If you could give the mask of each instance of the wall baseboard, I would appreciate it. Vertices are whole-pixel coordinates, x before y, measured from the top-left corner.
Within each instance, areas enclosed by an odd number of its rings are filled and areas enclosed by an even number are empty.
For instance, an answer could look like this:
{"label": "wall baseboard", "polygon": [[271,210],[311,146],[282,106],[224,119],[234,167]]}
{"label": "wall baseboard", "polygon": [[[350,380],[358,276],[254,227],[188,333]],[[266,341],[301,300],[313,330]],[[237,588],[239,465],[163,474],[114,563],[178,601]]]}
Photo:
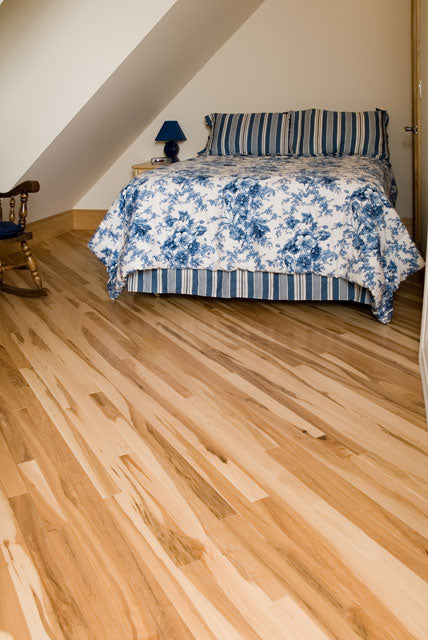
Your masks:
{"label": "wall baseboard", "polygon": [[32,244],[44,241],[66,232],[73,230],[72,210],[68,210],[27,224],[26,230],[31,231],[33,234]]}
{"label": "wall baseboard", "polygon": [[29,222],[26,228],[33,233],[32,245],[33,244],[47,240],[66,232],[76,230],[96,230],[108,210],[92,209],[94,210],[72,209],[33,222]]}
{"label": "wall baseboard", "polygon": [[402,221],[408,231],[410,235],[412,235],[413,227],[413,221],[411,217],[407,217],[409,218],[401,218]]}
{"label": "wall baseboard", "polygon": [[[72,209],[38,220],[27,225],[28,231],[33,231],[34,235],[33,243],[42,241],[48,239],[65,232],[75,230],[91,230],[95,231],[106,214],[107,209]],[[400,218],[410,234],[412,233],[412,217]]]}
{"label": "wall baseboard", "polygon": [[73,230],[91,230],[95,231],[101,222],[108,210],[100,209],[93,209],[89,210],[79,209],[72,209]]}
{"label": "wall baseboard", "polygon": [[[31,241],[31,247],[43,241],[49,240],[63,233],[76,230],[80,230],[95,231],[108,210],[102,209],[71,209],[27,224],[27,230],[33,232],[33,238]],[[412,218],[402,218],[402,221],[411,235],[412,232]],[[16,247],[12,249],[10,246],[0,250],[0,257],[3,257],[11,253],[16,251]]]}
{"label": "wall baseboard", "polygon": [[[96,230],[108,210],[87,210],[75,209],[61,212],[27,224],[26,230],[33,232],[33,238],[29,245],[33,246],[67,232],[77,230]],[[0,257],[4,257],[19,250],[18,245],[9,245],[2,250],[0,246]]]}
{"label": "wall baseboard", "polygon": [[[95,231],[108,211],[105,209],[72,209],[28,224],[27,229],[34,232],[34,236],[33,243],[52,238],[61,233],[74,230],[84,230]],[[412,217],[400,218],[411,236],[412,233]]]}

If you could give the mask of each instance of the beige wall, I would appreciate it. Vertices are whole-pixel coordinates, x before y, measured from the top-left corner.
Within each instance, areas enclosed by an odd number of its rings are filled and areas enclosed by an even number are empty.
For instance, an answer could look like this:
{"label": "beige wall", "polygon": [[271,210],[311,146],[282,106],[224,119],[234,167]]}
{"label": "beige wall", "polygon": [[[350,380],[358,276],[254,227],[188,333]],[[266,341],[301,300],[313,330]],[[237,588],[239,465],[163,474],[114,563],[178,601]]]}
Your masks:
{"label": "beige wall", "polygon": [[421,31],[420,35],[421,43],[421,68],[422,90],[421,115],[421,130],[420,130],[422,150],[422,239],[425,253],[426,249],[426,242],[428,226],[428,181],[427,177],[428,159],[428,0],[421,0]]}
{"label": "beige wall", "polygon": [[84,105],[176,0],[89,0],[7,0],[0,7],[0,75],[3,89],[0,102],[0,186],[3,191],[12,187]]}
{"label": "beige wall", "polygon": [[[164,108],[264,0],[217,0],[176,0],[149,31],[145,33],[148,23],[141,24],[141,15],[123,7],[128,20],[139,22],[138,30],[141,40],[118,66],[107,54],[111,40],[116,41],[116,29],[120,31],[119,41],[129,32],[120,24],[110,25],[111,33],[105,28],[102,42],[87,43],[85,68],[82,72],[82,84],[85,83],[86,68],[90,69],[100,59],[110,59],[111,74],[68,123],[71,111],[61,111],[61,105],[45,105],[45,111],[30,111],[32,120],[25,123],[24,138],[34,144],[33,152],[42,149],[37,158],[16,181],[36,179],[41,183],[41,191],[30,201],[30,217],[32,221],[72,208]],[[51,121],[50,107],[55,109],[54,117],[65,124],[59,134],[43,149],[52,132],[43,126]],[[50,93],[61,93],[64,77],[52,78]],[[18,104],[7,125],[21,126],[22,120]],[[28,153],[11,154],[13,160],[28,161]],[[50,74],[50,68],[48,64],[46,68],[42,67],[42,82]],[[52,16],[49,12],[42,20],[44,29]],[[77,1],[73,9],[80,15],[83,7]],[[15,55],[10,56],[14,65],[20,67]],[[70,29],[77,24],[74,14]],[[12,104],[14,97],[13,90],[9,98]],[[48,51],[52,43],[47,40],[46,45]],[[82,68],[82,58],[76,61]],[[40,134],[40,146],[35,145]],[[14,137],[9,136],[12,145]],[[38,5],[42,0],[34,0]]]}
{"label": "beige wall", "polygon": [[78,207],[105,208],[110,205],[117,192],[129,179],[131,164],[148,160],[154,155],[162,155],[162,144],[152,142],[164,119],[178,119],[188,139],[181,147],[180,158],[190,157],[204,146],[206,135],[203,116],[212,111],[235,111],[279,110],[318,107],[349,110],[384,108],[390,112],[390,142],[393,164],[400,191],[398,209],[403,218],[411,215],[411,139],[403,131],[403,126],[409,123],[411,118],[410,71],[410,3],[405,0],[267,0],[188,84],[79,202]]}

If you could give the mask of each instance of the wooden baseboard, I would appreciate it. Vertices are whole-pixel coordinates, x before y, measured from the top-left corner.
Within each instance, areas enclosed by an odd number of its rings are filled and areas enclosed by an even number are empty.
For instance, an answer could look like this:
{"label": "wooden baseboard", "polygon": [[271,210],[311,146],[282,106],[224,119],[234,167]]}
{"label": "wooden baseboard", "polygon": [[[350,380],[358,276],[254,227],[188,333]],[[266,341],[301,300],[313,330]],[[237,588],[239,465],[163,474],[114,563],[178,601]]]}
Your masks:
{"label": "wooden baseboard", "polygon": [[79,230],[95,230],[99,225],[106,213],[106,210],[102,210],[96,209],[92,210],[72,209],[32,222],[27,225],[27,230],[33,232],[33,237],[32,244],[50,239],[68,231]]}
{"label": "wooden baseboard", "polygon": [[[30,242],[31,246],[54,238],[64,233],[75,230],[96,230],[106,213],[106,210],[85,210],[75,209],[62,212],[28,223],[26,229],[33,233],[33,238]],[[17,246],[12,244],[0,249],[0,257],[4,257],[12,253],[17,251]]]}
{"label": "wooden baseboard", "polygon": [[45,241],[64,233],[73,230],[73,224],[72,211],[68,210],[33,222],[28,222],[26,229],[33,233],[33,238],[32,243]]}
{"label": "wooden baseboard", "polygon": [[32,222],[27,225],[27,230],[33,232],[33,238],[32,243],[45,241],[66,232],[74,230],[95,230],[99,225],[106,213],[106,210],[93,209],[95,210],[72,209]]}
{"label": "wooden baseboard", "polygon": [[402,221],[408,231],[410,235],[412,235],[413,227],[413,221],[411,217],[407,218],[401,218]]}
{"label": "wooden baseboard", "polygon": [[79,209],[73,209],[72,212],[73,226],[73,230],[95,230],[97,228],[104,217],[107,211],[108,210],[100,209],[102,210],[96,209],[87,210]]}
{"label": "wooden baseboard", "polygon": [[[33,232],[32,246],[39,243],[53,238],[63,233],[75,230],[82,230],[95,231],[108,210],[102,209],[72,209],[32,222],[27,225],[27,230]],[[412,233],[412,218],[402,218],[403,222],[410,234]],[[2,250],[0,247],[0,258],[8,255],[11,251],[11,247],[6,247]]]}
{"label": "wooden baseboard", "polygon": [[[42,237],[36,241],[41,241],[71,230],[96,230],[107,212],[107,209],[72,209],[37,221],[29,224],[27,228],[36,234]],[[401,220],[410,234],[412,234],[412,217],[403,217]]]}

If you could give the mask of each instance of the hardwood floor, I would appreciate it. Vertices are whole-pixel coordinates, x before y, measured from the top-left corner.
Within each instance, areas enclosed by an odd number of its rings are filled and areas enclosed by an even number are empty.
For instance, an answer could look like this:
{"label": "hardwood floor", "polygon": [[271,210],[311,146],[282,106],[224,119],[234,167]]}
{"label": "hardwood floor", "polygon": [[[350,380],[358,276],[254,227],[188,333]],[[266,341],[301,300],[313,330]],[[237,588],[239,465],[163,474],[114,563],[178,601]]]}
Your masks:
{"label": "hardwood floor", "polygon": [[37,246],[35,252],[49,297],[45,299],[0,298],[0,627],[19,640],[327,640],[417,640],[428,639],[428,441],[417,357],[421,301],[418,279],[401,286],[392,325],[384,326],[374,320],[367,307],[327,304],[265,303],[124,294],[115,304],[107,300],[104,269],[86,247],[87,233],[73,232]]}

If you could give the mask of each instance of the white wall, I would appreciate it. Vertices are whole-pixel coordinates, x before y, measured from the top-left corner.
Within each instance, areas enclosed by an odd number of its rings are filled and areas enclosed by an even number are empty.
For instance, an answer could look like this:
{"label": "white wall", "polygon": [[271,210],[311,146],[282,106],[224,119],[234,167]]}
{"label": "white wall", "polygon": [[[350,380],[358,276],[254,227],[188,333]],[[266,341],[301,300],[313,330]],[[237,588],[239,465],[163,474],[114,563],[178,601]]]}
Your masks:
{"label": "white wall", "polygon": [[119,190],[131,176],[130,165],[145,161],[154,155],[162,155],[162,144],[154,143],[154,138],[164,119],[178,119],[188,140],[181,145],[180,158],[190,157],[204,146],[207,134],[203,119],[205,114],[214,111],[268,111],[317,107],[348,110],[363,110],[378,107],[388,109],[390,116],[390,142],[393,165],[399,187],[399,212],[404,217],[411,216],[411,141],[402,128],[411,121],[410,63],[410,8],[408,0],[266,0],[235,34],[201,70],[76,205],[80,208],[108,208]]}
{"label": "white wall", "polygon": [[0,6],[0,74],[3,89],[0,104],[0,186],[3,191],[11,188],[112,73],[173,4],[176,0],[86,0],[7,0]]}

